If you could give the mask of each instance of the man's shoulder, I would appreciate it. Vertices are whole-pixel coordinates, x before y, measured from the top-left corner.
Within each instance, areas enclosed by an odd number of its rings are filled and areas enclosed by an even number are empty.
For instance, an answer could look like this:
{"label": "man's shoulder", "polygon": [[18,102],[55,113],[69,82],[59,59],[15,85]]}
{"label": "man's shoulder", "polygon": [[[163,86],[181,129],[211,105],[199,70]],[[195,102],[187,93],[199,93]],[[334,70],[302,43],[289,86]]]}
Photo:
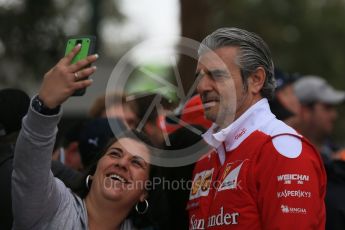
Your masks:
{"label": "man's shoulder", "polygon": [[277,119],[272,119],[272,120],[261,127],[260,126],[259,130],[272,137],[284,134],[297,136],[301,137],[301,135],[297,133],[297,131],[282,121]]}
{"label": "man's shoulder", "polygon": [[273,147],[276,152],[285,157],[290,158],[295,158],[299,157],[303,150],[303,145],[305,145],[305,141],[304,141],[302,136],[294,130],[294,129],[283,122],[277,119],[273,119],[273,120],[264,126],[260,128],[261,132],[270,137],[270,142],[272,143],[271,147]]}
{"label": "man's shoulder", "polygon": [[[315,169],[316,165],[319,170],[324,171],[322,161],[319,154],[316,150],[303,136],[299,134],[293,129],[284,123],[278,120],[276,120],[260,130],[260,132],[267,136],[267,139],[254,159],[254,164],[258,169],[268,172],[274,169],[278,170],[283,169],[282,173],[286,169],[299,171],[299,169],[308,170]],[[267,163],[271,161],[271,165]]]}

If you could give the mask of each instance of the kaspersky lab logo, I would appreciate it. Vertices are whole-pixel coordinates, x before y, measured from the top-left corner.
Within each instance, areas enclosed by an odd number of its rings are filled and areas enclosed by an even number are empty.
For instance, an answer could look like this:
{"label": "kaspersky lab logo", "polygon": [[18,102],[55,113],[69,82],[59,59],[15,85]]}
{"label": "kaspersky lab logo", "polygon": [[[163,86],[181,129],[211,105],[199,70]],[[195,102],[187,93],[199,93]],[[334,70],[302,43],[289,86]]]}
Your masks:
{"label": "kaspersky lab logo", "polygon": [[[168,48],[163,46],[160,38],[152,39],[141,43],[133,48],[120,59],[113,70],[107,84],[106,95],[109,95],[115,92],[125,92],[126,86],[132,73],[138,71],[155,82],[159,85],[154,91],[163,91],[175,93],[180,102],[186,102],[192,97],[196,90],[200,77],[196,77],[195,81],[187,92],[185,92],[177,66],[179,56],[183,55],[198,61],[197,53],[200,43],[191,39],[181,37],[175,40],[181,41],[175,48]],[[174,167],[186,165],[196,162],[203,154],[207,153],[210,149],[200,137],[200,141],[180,149],[168,150],[151,146],[150,147],[152,153],[151,158],[151,164],[168,167]],[[144,67],[147,64],[140,58],[134,65],[131,58],[136,51],[148,45],[152,47],[151,54],[156,53],[167,57],[173,70],[173,74],[176,84],[173,84],[169,81]],[[160,95],[155,95],[147,109],[144,115],[135,129],[140,132],[142,132],[150,114],[155,112],[159,115],[165,113],[162,103],[162,99]],[[213,51],[209,50],[210,55],[208,56],[209,63],[214,62],[221,63],[222,68],[227,69],[225,64]],[[195,134],[201,136],[200,130],[186,124],[177,117],[172,116],[173,120],[181,124]],[[236,91],[231,82],[228,91],[233,92],[231,97],[227,98],[226,101],[231,101],[234,105],[236,101]],[[165,146],[171,146],[171,141],[167,132],[162,131]],[[115,123],[109,123],[115,135],[121,132],[121,127]],[[125,99],[128,101],[136,99],[137,95],[130,95]],[[107,101],[105,106],[111,106]]]}

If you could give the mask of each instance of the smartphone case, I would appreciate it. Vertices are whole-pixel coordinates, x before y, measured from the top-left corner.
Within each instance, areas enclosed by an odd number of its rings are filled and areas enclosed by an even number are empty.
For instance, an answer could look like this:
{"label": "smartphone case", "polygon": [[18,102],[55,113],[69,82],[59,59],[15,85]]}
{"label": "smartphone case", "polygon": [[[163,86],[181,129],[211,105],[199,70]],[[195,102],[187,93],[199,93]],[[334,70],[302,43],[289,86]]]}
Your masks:
{"label": "smartphone case", "polygon": [[[77,36],[72,36],[67,38],[66,50],[65,51],[65,56],[70,53],[75,46],[80,43],[81,43],[81,49],[77,55],[73,58],[71,63],[75,63],[79,61],[80,60],[84,59],[88,56],[95,53],[95,45],[96,37],[91,35],[79,35]],[[76,90],[72,96],[81,96],[85,94],[86,90],[85,88],[83,89]]]}

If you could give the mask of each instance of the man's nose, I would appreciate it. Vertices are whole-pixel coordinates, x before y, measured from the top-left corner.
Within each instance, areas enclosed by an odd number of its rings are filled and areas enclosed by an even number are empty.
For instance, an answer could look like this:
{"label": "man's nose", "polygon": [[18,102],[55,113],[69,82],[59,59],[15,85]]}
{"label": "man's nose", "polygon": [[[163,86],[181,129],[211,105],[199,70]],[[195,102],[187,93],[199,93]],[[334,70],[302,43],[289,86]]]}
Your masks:
{"label": "man's nose", "polygon": [[202,75],[204,76],[200,76],[198,80],[199,80],[197,87],[197,90],[199,94],[200,94],[211,91],[212,90],[213,82],[210,76],[206,74]]}

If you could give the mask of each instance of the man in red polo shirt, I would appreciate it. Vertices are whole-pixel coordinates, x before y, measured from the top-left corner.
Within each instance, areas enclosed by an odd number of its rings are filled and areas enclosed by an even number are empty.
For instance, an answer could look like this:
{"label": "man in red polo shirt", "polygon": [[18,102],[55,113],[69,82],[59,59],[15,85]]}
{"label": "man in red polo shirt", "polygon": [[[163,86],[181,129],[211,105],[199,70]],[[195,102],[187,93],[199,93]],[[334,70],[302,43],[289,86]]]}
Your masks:
{"label": "man in red polo shirt", "polygon": [[275,86],[273,62],[268,47],[260,37],[247,31],[235,28],[222,28],[207,36],[202,42],[199,49],[199,58],[196,73],[198,84],[198,90],[204,106],[206,118],[213,121],[213,125],[203,136],[205,141],[215,149],[199,160],[194,171],[193,182],[187,209],[189,213],[189,229],[196,229],[324,229],[325,223],[325,210],[324,201],[326,181],[325,171],[320,156],[313,146],[293,129],[278,119],[271,113],[268,103],[273,94]]}

